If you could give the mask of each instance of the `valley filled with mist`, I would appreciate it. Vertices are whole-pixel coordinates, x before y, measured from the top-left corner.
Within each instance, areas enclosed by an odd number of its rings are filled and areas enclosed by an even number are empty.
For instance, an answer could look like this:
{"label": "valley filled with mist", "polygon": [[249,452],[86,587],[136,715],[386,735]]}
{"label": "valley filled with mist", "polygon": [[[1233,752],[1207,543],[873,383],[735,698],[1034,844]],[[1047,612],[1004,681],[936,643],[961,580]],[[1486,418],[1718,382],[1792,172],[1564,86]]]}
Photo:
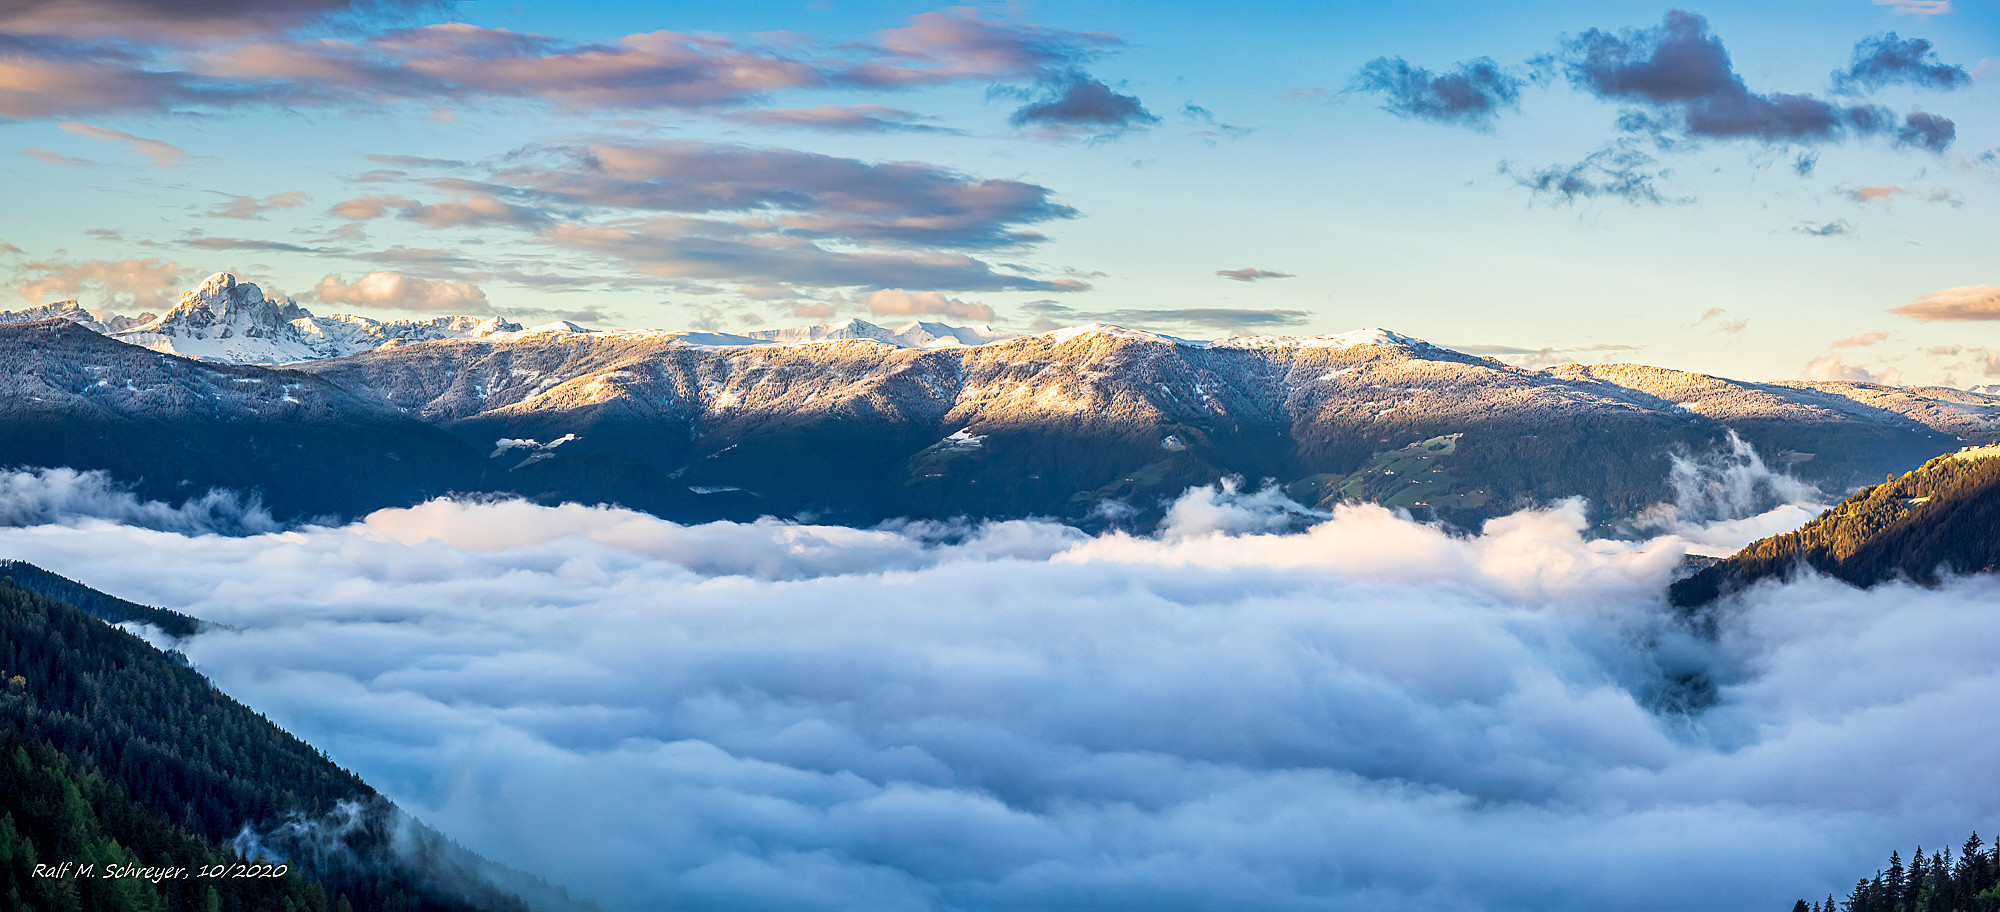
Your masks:
{"label": "valley filled with mist", "polygon": [[1315,512],[1266,487],[1200,486],[1174,500],[1154,533],[1093,533],[1051,521],[903,522],[859,529],[773,520],[684,525],[617,508],[441,499],[336,525],[283,525],[211,502],[176,510],[89,488],[91,477],[8,476],[0,552],[205,622],[185,639],[132,626],[470,849],[610,908],[888,909],[1061,907],[1426,909],[1781,908],[1794,898],[1842,891],[1887,850],[1995,830],[2000,802],[1980,799],[2000,738],[1963,722],[2000,695],[1990,576],[1859,590],[1817,576],[1757,587],[1693,615],[1669,606],[1664,592],[1689,550],[1719,552],[1804,521],[1821,505],[1777,500],[1811,490],[1743,458],[1681,464],[1681,516],[1641,537],[1594,537],[1581,501],[1511,513],[1468,535],[1367,504]]}

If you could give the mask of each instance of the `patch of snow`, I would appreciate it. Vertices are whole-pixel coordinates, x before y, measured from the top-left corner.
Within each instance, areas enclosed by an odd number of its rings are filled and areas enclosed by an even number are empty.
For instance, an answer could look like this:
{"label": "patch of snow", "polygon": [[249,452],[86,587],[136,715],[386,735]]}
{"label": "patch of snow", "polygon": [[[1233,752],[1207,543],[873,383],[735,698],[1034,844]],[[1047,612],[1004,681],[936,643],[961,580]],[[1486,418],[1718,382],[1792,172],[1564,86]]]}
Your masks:
{"label": "patch of snow", "polygon": [[582,439],[573,433],[564,435],[545,444],[533,438],[501,438],[496,441],[496,447],[488,458],[497,458],[510,451],[519,449],[533,451],[538,455],[543,455],[566,443]]}

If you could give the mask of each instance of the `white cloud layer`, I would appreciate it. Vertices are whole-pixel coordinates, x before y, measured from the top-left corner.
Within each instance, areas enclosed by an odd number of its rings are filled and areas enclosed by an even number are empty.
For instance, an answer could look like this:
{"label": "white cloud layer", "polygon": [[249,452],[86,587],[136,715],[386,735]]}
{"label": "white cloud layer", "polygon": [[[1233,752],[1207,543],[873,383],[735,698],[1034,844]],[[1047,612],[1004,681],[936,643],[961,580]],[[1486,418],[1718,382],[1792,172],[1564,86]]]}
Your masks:
{"label": "white cloud layer", "polygon": [[[1703,641],[1674,621],[1660,594],[1687,541],[1587,541],[1578,504],[1506,516],[1467,538],[1358,506],[1297,532],[1299,509],[1274,496],[1207,489],[1185,496],[1158,537],[1093,536],[1039,521],[858,530],[771,522],[683,526],[615,509],[440,502],[378,513],[352,525],[226,538],[81,522],[0,530],[0,550],[118,594],[234,625],[184,644],[199,669],[474,850],[556,880],[613,908],[821,909],[1214,908],[1420,910],[1774,909],[1845,888],[1894,848],[1950,843],[2000,824],[2000,728],[1981,722],[2000,696],[1993,578],[1859,592],[1818,579],[1757,591],[1721,615],[1719,638]],[[1672,712],[1677,680],[1700,671],[1717,685],[1715,706],[1693,716]]]}

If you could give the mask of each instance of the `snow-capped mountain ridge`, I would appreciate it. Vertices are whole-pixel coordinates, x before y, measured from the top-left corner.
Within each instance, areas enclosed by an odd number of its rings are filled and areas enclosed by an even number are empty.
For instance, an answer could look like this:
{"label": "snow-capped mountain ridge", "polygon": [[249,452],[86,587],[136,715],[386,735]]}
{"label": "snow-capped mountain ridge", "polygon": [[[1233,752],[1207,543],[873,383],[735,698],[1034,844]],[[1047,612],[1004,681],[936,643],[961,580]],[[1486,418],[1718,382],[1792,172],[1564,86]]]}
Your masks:
{"label": "snow-capped mountain ridge", "polygon": [[121,341],[156,351],[224,363],[257,364],[292,363],[354,354],[394,344],[472,337],[520,331],[521,327],[498,317],[447,316],[421,320],[380,321],[347,313],[318,318],[289,298],[275,298],[231,273],[217,273],[186,293],[168,313],[127,329],[114,322],[77,322]]}
{"label": "snow-capped mountain ridge", "polygon": [[740,332],[656,329],[597,331],[564,320],[527,328],[499,317],[451,316],[385,322],[357,315],[316,316],[290,298],[276,297],[226,271],[212,275],[180,297],[175,307],[162,316],[127,317],[87,311],[71,301],[0,313],[0,325],[61,318],[128,343],[165,353],[224,363],[279,364],[342,357],[389,346],[458,339],[515,342],[530,338],[588,334],[607,342],[664,339],[692,346],[717,348],[875,341],[901,350],[975,347],[1039,337],[1059,343],[1093,335],[1195,348],[1248,349],[1301,348],[1340,348],[1358,345],[1394,345],[1415,350],[1434,348],[1421,340],[1380,328],[1311,336],[1246,335],[1203,341],[1098,322],[1031,335],[997,330],[987,325],[961,327],[918,319],[889,328],[856,317],[833,323]]}
{"label": "snow-capped mountain ridge", "polygon": [[27,323],[50,319],[64,319],[102,334],[110,334],[133,328],[156,319],[153,314],[147,313],[134,317],[91,311],[82,307],[76,300],[68,300],[12,311],[0,312],[0,325]]}

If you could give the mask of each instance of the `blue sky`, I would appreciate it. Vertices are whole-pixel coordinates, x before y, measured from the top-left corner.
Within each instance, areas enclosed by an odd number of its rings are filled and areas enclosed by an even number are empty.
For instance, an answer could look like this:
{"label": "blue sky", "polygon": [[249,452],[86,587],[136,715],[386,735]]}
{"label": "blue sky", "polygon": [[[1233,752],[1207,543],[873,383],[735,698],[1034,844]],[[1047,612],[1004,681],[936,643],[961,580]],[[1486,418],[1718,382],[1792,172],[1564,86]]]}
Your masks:
{"label": "blue sky", "polygon": [[0,157],[5,162],[0,267],[20,306],[75,297],[91,308],[155,309],[205,273],[233,269],[314,309],[397,319],[462,311],[613,327],[769,328],[857,316],[890,324],[921,318],[1022,329],[1101,320],[1188,336],[1329,332],[1376,325],[1531,366],[1567,361],[1635,361],[1754,379],[1839,378],[1969,386],[2000,381],[1992,212],[2000,191],[2000,13],[1992,3],[1852,0],[1675,7],[1635,3],[999,4],[947,7],[894,3],[476,3],[31,0],[0,13]]}

